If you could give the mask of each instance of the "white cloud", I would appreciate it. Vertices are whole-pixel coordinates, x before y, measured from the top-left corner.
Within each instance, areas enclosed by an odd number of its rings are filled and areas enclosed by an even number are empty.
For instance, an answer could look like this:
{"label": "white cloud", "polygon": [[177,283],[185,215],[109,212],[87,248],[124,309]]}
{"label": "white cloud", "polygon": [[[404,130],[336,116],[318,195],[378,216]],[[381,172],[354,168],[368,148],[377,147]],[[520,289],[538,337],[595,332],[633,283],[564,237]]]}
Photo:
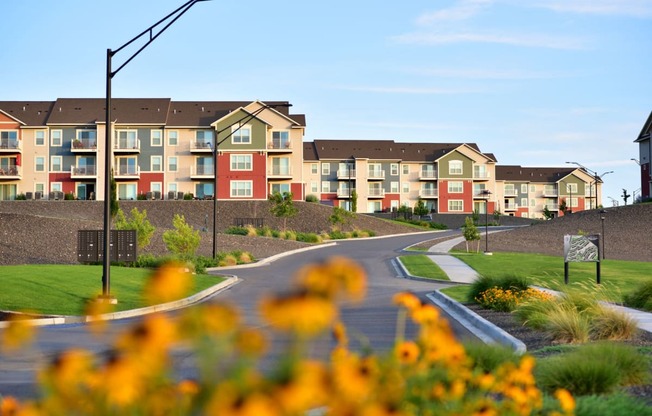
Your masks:
{"label": "white cloud", "polygon": [[457,21],[466,20],[475,16],[483,9],[491,5],[494,1],[490,0],[464,0],[451,7],[432,12],[428,12],[423,14],[417,18],[417,23],[421,25],[428,25],[435,22],[450,21]]}
{"label": "white cloud", "polygon": [[413,87],[401,87],[369,86],[337,86],[336,89],[351,91],[396,94],[409,94],[432,95],[455,94],[486,93],[487,89],[475,89],[463,88],[457,89],[435,88]]}
{"label": "white cloud", "polygon": [[[652,17],[652,0],[539,0],[534,3],[533,6],[552,10],[557,12],[568,13],[608,15],[616,15],[638,17]],[[518,3],[524,5],[528,4]]]}
{"label": "white cloud", "polygon": [[407,69],[406,72],[426,76],[471,79],[483,79],[506,80],[521,80],[542,79],[561,78],[573,77],[577,75],[567,72],[543,71],[509,70],[468,69],[450,68],[421,68],[419,69]]}
{"label": "white cloud", "polygon": [[437,45],[457,43],[488,43],[527,47],[534,47],[569,50],[583,50],[589,47],[587,41],[574,37],[552,36],[548,35],[526,34],[503,34],[481,33],[420,33],[416,32],[395,36],[393,39],[396,43],[422,45]]}

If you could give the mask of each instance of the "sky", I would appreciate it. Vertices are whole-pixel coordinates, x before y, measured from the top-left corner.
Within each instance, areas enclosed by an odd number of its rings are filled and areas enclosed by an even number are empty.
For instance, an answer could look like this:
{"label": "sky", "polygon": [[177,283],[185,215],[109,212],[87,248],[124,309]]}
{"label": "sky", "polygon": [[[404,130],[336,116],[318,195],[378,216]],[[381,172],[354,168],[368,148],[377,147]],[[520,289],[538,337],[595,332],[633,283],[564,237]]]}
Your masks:
{"label": "sky", "polygon": [[[212,0],[197,3],[112,78],[112,97],[165,98],[182,101],[205,100],[290,101],[292,113],[306,114],[305,139],[392,140],[399,142],[475,142],[483,152],[493,153],[501,165],[568,167],[568,161],[580,164],[603,177],[603,205],[623,204],[622,191],[640,196],[640,181],[637,144],[633,143],[652,110],[652,0],[409,0],[400,2],[361,0],[295,0],[263,1]],[[188,0],[3,0],[0,57],[0,100],[54,100],[58,98],[105,98],[107,49],[115,50],[184,4]],[[148,35],[111,58],[115,70],[148,40]]]}

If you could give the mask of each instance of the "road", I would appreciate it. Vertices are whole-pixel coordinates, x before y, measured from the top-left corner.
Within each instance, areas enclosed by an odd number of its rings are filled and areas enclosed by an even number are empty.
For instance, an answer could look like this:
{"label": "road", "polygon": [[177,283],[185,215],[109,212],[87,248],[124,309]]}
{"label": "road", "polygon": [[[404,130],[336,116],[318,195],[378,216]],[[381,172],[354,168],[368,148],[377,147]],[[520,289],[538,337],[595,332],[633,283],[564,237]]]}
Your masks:
{"label": "road", "polygon": [[[209,301],[232,301],[240,307],[248,324],[261,327],[257,313],[257,302],[261,295],[289,289],[294,272],[303,265],[321,261],[332,256],[346,256],[360,263],[366,271],[368,278],[367,296],[364,303],[356,305],[345,305],[340,312],[353,341],[358,339],[358,345],[366,344],[378,352],[385,351],[391,347],[395,337],[397,310],[392,304],[394,294],[401,291],[411,291],[427,302],[426,294],[448,284],[406,279],[396,266],[395,258],[402,254],[404,248],[421,241],[460,233],[453,231],[424,233],[373,239],[340,241],[333,245],[294,253],[277,259],[259,267],[220,269],[218,273],[238,275],[239,283],[219,293]],[[107,352],[115,336],[134,323],[138,318],[113,321],[104,335],[100,337],[91,335],[82,324],[49,326],[40,328],[36,342],[30,347],[10,356],[0,356],[0,394],[25,398],[34,397],[36,393],[34,383],[36,371],[54,357],[57,352],[73,347],[86,349],[100,355]],[[179,349],[174,352],[175,368],[180,377],[190,377],[194,375],[192,353]],[[332,345],[327,336],[318,342],[311,354],[321,357],[325,356]],[[476,338],[454,321],[449,321],[459,340],[468,340]],[[286,341],[281,337],[276,337],[273,342],[273,351],[280,350]],[[263,366],[271,366],[276,358],[273,352]],[[408,333],[415,328],[408,328]]]}

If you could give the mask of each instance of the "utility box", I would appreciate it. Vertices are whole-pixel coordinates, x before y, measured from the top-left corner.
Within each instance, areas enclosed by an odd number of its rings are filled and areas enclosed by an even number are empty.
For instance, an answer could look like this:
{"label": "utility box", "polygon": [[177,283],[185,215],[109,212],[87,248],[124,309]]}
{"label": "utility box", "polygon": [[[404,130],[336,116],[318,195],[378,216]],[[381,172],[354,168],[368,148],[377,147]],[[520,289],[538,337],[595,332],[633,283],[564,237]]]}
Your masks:
{"label": "utility box", "polygon": [[[137,236],[135,230],[110,230],[110,245],[109,250],[111,262],[134,262],[137,258]],[[81,263],[95,263],[103,261],[104,257],[104,234],[103,230],[78,230],[78,261]]]}

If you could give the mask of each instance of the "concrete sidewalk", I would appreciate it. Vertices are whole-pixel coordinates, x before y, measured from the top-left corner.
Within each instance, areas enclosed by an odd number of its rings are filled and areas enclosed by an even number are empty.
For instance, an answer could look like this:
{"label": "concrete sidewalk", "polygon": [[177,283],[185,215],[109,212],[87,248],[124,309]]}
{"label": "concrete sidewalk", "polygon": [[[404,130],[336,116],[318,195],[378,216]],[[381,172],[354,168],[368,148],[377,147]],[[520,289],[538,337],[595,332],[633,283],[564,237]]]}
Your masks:
{"label": "concrete sidewalk", "polygon": [[[470,267],[460,260],[448,254],[447,253],[455,246],[464,241],[464,237],[459,237],[439,243],[431,247],[428,251],[428,257],[444,271],[452,282],[459,283],[471,283],[478,278],[478,274]],[[607,306],[626,313],[636,321],[639,329],[652,332],[652,313],[637,310],[613,304],[605,303]],[[445,301],[447,305],[450,305],[451,298]],[[499,337],[503,337],[502,333]]]}

